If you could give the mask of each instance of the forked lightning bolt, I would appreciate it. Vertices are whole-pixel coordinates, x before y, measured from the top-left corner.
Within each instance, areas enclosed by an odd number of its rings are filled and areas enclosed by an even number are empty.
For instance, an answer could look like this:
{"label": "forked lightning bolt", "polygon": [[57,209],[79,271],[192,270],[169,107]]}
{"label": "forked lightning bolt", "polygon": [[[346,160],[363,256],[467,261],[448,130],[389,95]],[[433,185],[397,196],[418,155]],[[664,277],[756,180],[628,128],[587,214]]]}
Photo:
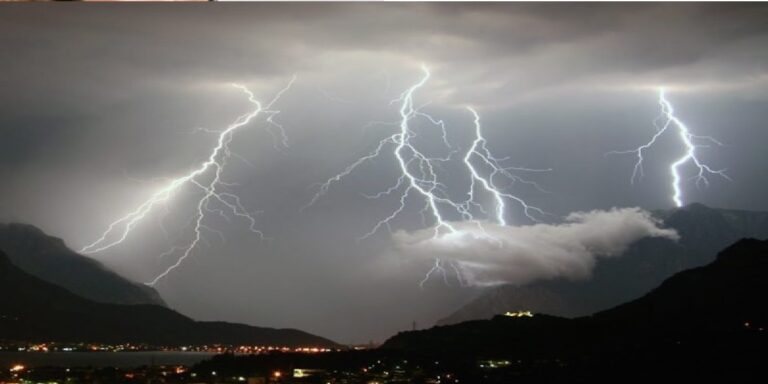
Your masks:
{"label": "forked lightning bolt", "polygon": [[[282,131],[282,127],[271,119],[280,112],[271,108],[282,94],[289,89],[295,80],[295,75],[285,88],[280,91],[267,105],[262,105],[247,87],[236,84],[232,84],[247,95],[248,99],[254,106],[253,110],[239,117],[224,129],[218,132],[218,137],[215,145],[206,161],[186,175],[173,179],[133,210],[110,224],[101,237],[81,249],[80,253],[89,254],[105,251],[123,242],[137,225],[158,206],[163,207],[182,187],[191,187],[199,190],[202,194],[196,204],[192,225],[194,229],[193,238],[187,245],[174,247],[161,255],[166,256],[180,250],[181,254],[175,263],[146,284],[154,285],[183,263],[203,238],[203,231],[208,230],[220,234],[220,232],[209,228],[204,223],[207,213],[215,213],[226,217],[227,213],[234,217],[244,220],[249,224],[249,230],[260,236],[264,236],[256,227],[256,221],[252,213],[245,209],[238,195],[227,191],[227,187],[232,185],[222,180],[222,174],[229,158],[236,155],[230,149],[229,145],[232,141],[237,130],[249,124],[261,115],[267,115],[266,122],[273,127],[277,127]],[[284,139],[284,133],[280,133]]]}
{"label": "forked lightning bolt", "polygon": [[[521,206],[526,217],[533,221],[538,221],[537,217],[546,214],[540,209],[529,205],[522,199],[512,194],[503,192],[494,180],[499,176],[503,176],[512,181],[530,185],[542,191],[538,184],[524,179],[510,172],[513,171],[538,172],[552,171],[550,169],[536,169],[517,167],[504,167],[499,163],[506,159],[497,159],[491,154],[486,145],[487,141],[483,136],[481,131],[480,116],[472,107],[467,107],[474,117],[475,133],[475,138],[470,149],[464,157],[464,162],[471,174],[471,182],[466,205],[473,204],[475,199],[476,182],[482,185],[483,189],[493,196],[496,207],[496,220],[499,225],[508,225],[505,216],[506,207],[504,203],[505,199],[512,200]],[[491,170],[486,179],[482,177],[471,161],[473,157],[477,158]]]}
{"label": "forked lightning bolt", "polygon": [[[644,151],[652,147],[660,137],[672,128],[676,129],[678,137],[684,148],[684,154],[669,165],[669,169],[672,181],[671,186],[672,192],[671,199],[677,208],[684,206],[682,183],[682,178],[680,174],[680,168],[687,163],[693,164],[698,171],[693,177],[697,186],[702,184],[709,185],[708,175],[717,175],[726,179],[730,180],[723,170],[716,170],[701,162],[696,153],[697,149],[707,145],[698,144],[694,141],[704,141],[718,145],[723,144],[712,137],[692,134],[687,126],[674,114],[674,110],[671,104],[666,98],[665,92],[662,87],[659,91],[659,103],[661,110],[660,116],[653,121],[657,131],[648,142],[635,149],[626,151],[613,151],[608,154],[621,154],[634,153],[637,158],[630,181],[632,183],[643,176]],[[658,120],[663,120],[663,124],[658,125]]]}
{"label": "forked lightning bolt", "polygon": [[[379,141],[374,150],[354,161],[342,171],[319,185],[317,192],[304,208],[311,206],[327,193],[329,189],[367,161],[375,159],[390,148],[397,162],[396,166],[400,174],[395,184],[383,191],[365,197],[378,198],[398,193],[399,203],[391,213],[380,220],[361,239],[371,236],[384,226],[391,230],[391,222],[405,210],[409,198],[419,198],[424,205],[421,211],[423,217],[431,216],[435,239],[460,232],[447,216],[466,221],[472,221],[482,228],[476,212],[487,213],[479,200],[480,188],[494,199],[494,220],[500,225],[507,225],[505,201],[513,201],[521,206],[525,215],[533,221],[538,221],[538,216],[544,214],[542,210],[529,205],[519,197],[503,191],[498,184],[498,178],[503,177],[514,183],[519,182],[538,187],[535,183],[523,179],[511,172],[518,171],[539,172],[544,170],[515,167],[506,167],[501,164],[505,159],[494,158],[486,146],[487,142],[482,133],[479,114],[472,108],[467,108],[474,117],[474,140],[462,160],[468,174],[470,183],[464,200],[453,201],[447,192],[448,186],[439,180],[438,172],[458,150],[448,142],[448,135],[445,123],[421,111],[415,104],[415,93],[427,83],[431,75],[427,66],[422,66],[423,77],[403,92],[393,103],[399,103],[399,130]],[[450,152],[446,157],[430,157],[417,147],[412,139],[418,135],[412,123],[416,118],[421,118],[439,129],[443,142]],[[446,270],[441,259],[435,259],[435,263],[422,282],[422,286],[434,273],[439,272],[446,278]],[[454,263],[448,262],[461,282],[462,278],[458,268]],[[473,161],[488,169],[488,173],[485,177]]]}

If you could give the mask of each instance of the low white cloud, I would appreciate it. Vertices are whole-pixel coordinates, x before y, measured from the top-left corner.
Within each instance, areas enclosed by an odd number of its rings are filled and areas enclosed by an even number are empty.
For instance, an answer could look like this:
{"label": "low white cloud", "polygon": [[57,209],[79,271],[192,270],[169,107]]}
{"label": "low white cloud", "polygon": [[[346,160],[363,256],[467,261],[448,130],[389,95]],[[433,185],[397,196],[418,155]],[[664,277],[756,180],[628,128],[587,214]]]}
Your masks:
{"label": "low white cloud", "polygon": [[651,217],[650,213],[639,208],[616,208],[606,211],[576,212],[569,214],[561,224],[539,224],[524,226],[502,226],[488,222],[476,223],[469,222],[451,223],[459,230],[455,233],[434,237],[434,227],[413,232],[398,231],[393,236],[398,252],[406,258],[432,260],[436,257],[455,266],[465,284],[480,286],[506,283],[525,284],[534,280],[561,277],[576,279],[589,277],[598,258],[619,256],[633,243],[644,237],[661,237],[676,240],[680,237],[673,229],[660,228],[660,222]]}

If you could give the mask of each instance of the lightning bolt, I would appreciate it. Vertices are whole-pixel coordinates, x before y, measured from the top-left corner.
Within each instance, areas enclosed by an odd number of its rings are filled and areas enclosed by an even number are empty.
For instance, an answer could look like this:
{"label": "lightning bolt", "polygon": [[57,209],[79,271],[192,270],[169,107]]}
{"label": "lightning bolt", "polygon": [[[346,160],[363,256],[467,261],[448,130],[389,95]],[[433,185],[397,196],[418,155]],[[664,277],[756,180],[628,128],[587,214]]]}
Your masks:
{"label": "lightning bolt", "polygon": [[[500,225],[507,225],[506,215],[506,201],[513,201],[521,206],[526,217],[533,221],[539,221],[538,216],[545,214],[541,209],[531,206],[518,196],[502,191],[498,179],[503,177],[514,183],[520,182],[541,189],[538,185],[513,174],[514,171],[537,172],[550,170],[503,166],[502,162],[508,158],[499,159],[493,156],[487,146],[487,141],[482,134],[479,114],[471,107],[466,108],[474,117],[474,138],[471,146],[463,158],[463,163],[469,174],[470,184],[464,201],[453,201],[448,194],[448,186],[439,180],[439,171],[458,151],[448,140],[447,126],[444,122],[422,111],[415,103],[415,93],[426,85],[431,76],[429,69],[423,65],[421,79],[405,90],[390,104],[399,104],[399,130],[380,140],[374,150],[354,161],[341,172],[317,185],[317,192],[303,209],[310,207],[329,191],[332,186],[340,182],[363,164],[379,157],[386,151],[391,150],[400,175],[394,184],[385,190],[365,197],[374,199],[399,193],[397,207],[379,221],[369,231],[358,239],[365,239],[385,227],[392,231],[391,222],[405,211],[409,199],[420,199],[423,205],[421,212],[425,226],[429,226],[427,217],[431,217],[431,224],[434,228],[433,240],[444,236],[461,235],[460,231],[447,217],[457,217],[462,220],[474,222],[482,229],[480,221],[475,212],[487,213],[479,201],[480,189],[492,196],[494,201],[494,219]],[[412,139],[418,136],[412,123],[419,118],[439,129],[443,143],[450,152],[446,157],[430,157],[418,148]],[[440,273],[447,283],[447,270],[444,262],[437,257],[433,266],[426,274],[420,285],[424,285],[434,273]],[[461,284],[463,280],[458,264],[448,262]],[[489,171],[486,177],[472,161],[478,162]]]}
{"label": "lightning bolt", "polygon": [[207,230],[223,236],[220,232],[203,225],[208,213],[215,213],[228,218],[227,214],[243,220],[248,223],[248,229],[263,238],[263,233],[256,228],[257,223],[253,213],[244,208],[239,196],[226,190],[235,184],[222,181],[222,174],[230,157],[237,156],[229,147],[237,130],[249,124],[262,114],[267,116],[266,121],[269,126],[278,128],[282,132],[281,137],[286,138],[281,126],[272,120],[280,111],[271,108],[287,90],[291,87],[295,80],[295,75],[282,90],[267,104],[263,105],[247,87],[237,84],[231,84],[242,91],[254,107],[251,111],[240,116],[223,130],[217,131],[218,138],[206,161],[189,173],[171,180],[163,187],[156,191],[146,200],[133,210],[111,223],[98,239],[82,248],[79,253],[91,254],[105,251],[122,243],[136,226],[157,207],[164,207],[172,197],[184,187],[192,187],[202,192],[195,209],[192,225],[194,231],[192,239],[186,246],[176,246],[160,255],[167,256],[177,251],[181,252],[175,263],[151,280],[147,285],[154,285],[183,263],[189,256],[203,238],[203,231]]}
{"label": "lightning bolt", "polygon": [[[506,206],[504,200],[508,199],[518,203],[522,208],[526,217],[535,222],[539,221],[539,216],[545,215],[544,211],[536,207],[529,205],[522,199],[512,194],[503,192],[494,180],[499,176],[503,176],[512,181],[531,185],[543,192],[546,192],[537,183],[526,180],[510,172],[511,171],[540,172],[548,172],[552,169],[537,169],[517,167],[505,167],[500,164],[504,159],[496,159],[487,148],[487,141],[482,134],[479,114],[471,107],[466,107],[474,117],[475,133],[475,138],[464,158],[464,163],[472,176],[466,204],[473,204],[475,197],[476,182],[480,184],[485,190],[493,196],[496,204],[496,220],[499,225],[506,226],[507,222],[505,218]],[[491,172],[486,178],[482,177],[470,160],[474,157],[479,158],[481,163],[490,168]]]}
{"label": "lightning bolt", "polygon": [[[693,177],[697,186],[703,185],[708,186],[709,182],[706,175],[716,175],[731,180],[726,174],[724,170],[716,170],[704,163],[697,157],[696,149],[708,146],[694,142],[708,142],[720,146],[721,142],[709,136],[701,136],[691,133],[689,129],[674,113],[674,109],[671,103],[666,99],[665,90],[660,87],[658,102],[662,113],[652,122],[657,130],[649,141],[633,150],[608,152],[608,154],[635,154],[637,159],[630,180],[631,184],[644,176],[643,168],[644,152],[653,146],[665,132],[676,129],[678,137],[684,148],[684,154],[669,165],[669,171],[672,179],[671,186],[672,192],[671,199],[676,207],[682,207],[684,203],[683,199],[682,178],[680,174],[680,168],[684,165],[690,163],[696,167],[697,172]],[[663,120],[662,125],[658,124],[658,120]]]}

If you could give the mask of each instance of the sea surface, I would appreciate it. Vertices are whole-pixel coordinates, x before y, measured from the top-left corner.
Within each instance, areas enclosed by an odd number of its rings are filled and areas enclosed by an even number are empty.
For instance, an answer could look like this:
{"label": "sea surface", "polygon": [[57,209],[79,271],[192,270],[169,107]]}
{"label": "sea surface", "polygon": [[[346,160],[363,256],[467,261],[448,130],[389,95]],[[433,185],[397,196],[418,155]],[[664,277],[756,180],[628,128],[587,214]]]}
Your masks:
{"label": "sea surface", "polygon": [[16,364],[20,364],[30,367],[52,366],[61,367],[116,367],[127,368],[148,365],[191,365],[212,357],[216,353],[202,352],[163,352],[159,351],[123,352],[22,352],[0,351],[0,368],[5,369]]}

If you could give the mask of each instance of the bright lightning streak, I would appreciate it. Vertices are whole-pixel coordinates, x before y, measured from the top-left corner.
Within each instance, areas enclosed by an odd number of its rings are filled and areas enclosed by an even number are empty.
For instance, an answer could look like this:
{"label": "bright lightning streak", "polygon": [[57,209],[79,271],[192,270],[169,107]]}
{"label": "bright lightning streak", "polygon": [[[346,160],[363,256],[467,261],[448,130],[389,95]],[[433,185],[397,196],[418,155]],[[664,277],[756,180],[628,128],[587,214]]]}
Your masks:
{"label": "bright lightning streak", "polygon": [[[471,146],[463,158],[463,163],[470,175],[470,184],[464,201],[455,202],[447,194],[447,186],[438,179],[437,169],[451,160],[451,156],[458,151],[449,142],[445,123],[421,111],[415,104],[415,93],[427,84],[432,74],[426,66],[422,66],[423,75],[420,80],[405,90],[393,103],[399,103],[399,131],[380,140],[374,150],[354,161],[342,171],[320,184],[316,193],[302,210],[314,204],[336,184],[366,162],[378,158],[390,147],[395,158],[400,175],[395,184],[385,190],[365,197],[378,198],[399,192],[399,204],[391,213],[380,220],[361,239],[371,236],[384,226],[391,230],[391,221],[405,211],[408,200],[413,197],[420,198],[424,205],[421,213],[427,227],[426,216],[431,217],[434,228],[434,239],[462,234],[447,218],[441,209],[447,209],[462,220],[474,222],[483,229],[473,211],[486,212],[478,201],[479,189],[492,196],[495,203],[495,218],[499,225],[508,225],[505,216],[507,207],[505,201],[511,200],[520,205],[527,218],[538,222],[537,215],[544,215],[543,211],[528,204],[519,197],[503,191],[496,181],[499,177],[533,186],[540,190],[537,184],[523,179],[511,172],[516,171],[533,172],[550,171],[546,169],[532,169],[516,167],[506,167],[500,164],[506,159],[495,158],[487,147],[487,142],[482,133],[479,114],[472,108],[467,108],[474,117],[474,138]],[[412,123],[416,118],[422,118],[440,130],[443,143],[452,152],[446,157],[429,157],[415,145],[412,139],[417,136]],[[436,258],[433,266],[426,274],[420,285],[424,285],[434,273],[440,273],[447,283],[447,271],[442,260]],[[463,279],[458,266],[452,262],[448,262],[461,284]],[[483,168],[490,169],[486,177],[472,161],[479,161]]]}
{"label": "bright lightning streak", "polygon": [[[538,172],[549,171],[552,169],[534,169],[514,167],[504,167],[500,165],[500,159],[493,157],[486,145],[487,141],[483,136],[481,131],[480,116],[473,108],[467,107],[474,117],[475,131],[475,138],[470,149],[466,154],[464,158],[464,162],[471,174],[471,181],[467,204],[474,202],[475,186],[475,182],[479,182],[487,192],[493,196],[496,203],[496,218],[499,225],[507,225],[504,215],[506,210],[506,207],[504,202],[505,198],[517,202],[523,209],[524,214],[532,221],[538,221],[534,214],[543,215],[545,214],[541,209],[528,205],[523,199],[508,193],[502,192],[500,188],[494,183],[494,177],[500,175],[505,176],[509,179],[515,181],[533,185],[540,190],[537,184],[523,179],[511,173],[510,170],[516,170],[532,172]],[[492,170],[490,174],[487,178],[483,178],[472,164],[470,159],[475,156]]]}
{"label": "bright lightning streak", "polygon": [[[400,132],[396,136],[397,146],[394,153],[403,174],[409,183],[402,197],[407,196],[411,190],[415,190],[424,197],[436,222],[435,233],[437,237],[440,228],[445,228],[450,232],[456,232],[455,228],[443,218],[438,207],[438,202],[454,205],[450,200],[438,197],[435,193],[438,186],[432,161],[411,144],[410,139],[413,134],[408,123],[413,119],[418,111],[414,107],[414,92],[426,84],[431,75],[427,67],[422,65],[424,75],[420,81],[404,92],[398,100],[402,102],[400,110],[401,121]],[[409,165],[411,161],[416,161],[420,169],[425,170],[420,177],[411,172]],[[382,224],[387,223],[394,216],[390,216],[387,220],[378,223],[371,234]],[[404,204],[401,205],[396,212],[402,211]],[[403,198],[400,203],[405,203]]]}
{"label": "bright lightning streak", "polygon": [[[691,163],[696,167],[697,171],[693,178],[697,186],[701,184],[710,185],[706,175],[717,175],[730,181],[724,170],[716,170],[701,162],[696,153],[697,149],[706,146],[694,143],[694,140],[702,140],[719,145],[723,144],[712,137],[692,134],[689,129],[674,113],[674,109],[671,104],[666,98],[665,92],[662,87],[659,91],[659,103],[661,110],[661,115],[654,121],[657,131],[648,142],[635,149],[626,151],[612,151],[607,154],[621,154],[634,153],[637,158],[630,181],[633,185],[636,180],[644,175],[643,171],[644,151],[653,146],[663,134],[673,127],[677,129],[678,136],[685,149],[684,155],[671,163],[669,169],[672,180],[671,187],[673,192],[671,198],[676,207],[681,207],[685,204],[683,200],[682,179],[680,172],[680,168],[687,163]],[[664,118],[664,123],[660,126],[655,122]]]}
{"label": "bright lightning streak", "polygon": [[[184,262],[202,239],[203,230],[215,231],[203,224],[207,213],[225,214],[224,208],[230,215],[247,221],[249,230],[263,237],[263,233],[256,228],[256,220],[251,212],[247,211],[242,204],[239,196],[222,190],[233,184],[222,181],[222,173],[229,158],[235,155],[230,149],[229,144],[233,141],[235,131],[249,124],[261,114],[267,115],[267,122],[270,126],[283,128],[271,119],[280,112],[270,108],[292,85],[295,80],[295,75],[286,86],[265,106],[255,98],[254,94],[246,87],[238,84],[232,84],[247,95],[248,99],[254,106],[253,110],[239,117],[225,129],[218,132],[218,139],[207,160],[190,173],[172,180],[164,187],[155,192],[134,210],[110,224],[103,234],[95,241],[82,248],[80,252],[86,254],[98,253],[109,249],[125,241],[133,229],[157,206],[163,207],[184,186],[196,187],[203,192],[196,205],[196,212],[193,220],[194,234],[190,243],[183,247],[175,246],[161,255],[166,256],[178,250],[183,251],[177,261],[147,284],[154,285]],[[217,204],[224,209],[210,207],[211,203]]]}
{"label": "bright lightning streak", "polygon": [[[433,267],[426,273],[424,278],[420,281],[419,285],[423,288],[424,284],[429,280],[434,273],[439,273],[443,276],[444,284],[448,285],[447,273],[445,269],[442,265],[442,261],[438,258],[435,258]],[[461,275],[457,269],[456,271],[458,276],[461,282]]]}

